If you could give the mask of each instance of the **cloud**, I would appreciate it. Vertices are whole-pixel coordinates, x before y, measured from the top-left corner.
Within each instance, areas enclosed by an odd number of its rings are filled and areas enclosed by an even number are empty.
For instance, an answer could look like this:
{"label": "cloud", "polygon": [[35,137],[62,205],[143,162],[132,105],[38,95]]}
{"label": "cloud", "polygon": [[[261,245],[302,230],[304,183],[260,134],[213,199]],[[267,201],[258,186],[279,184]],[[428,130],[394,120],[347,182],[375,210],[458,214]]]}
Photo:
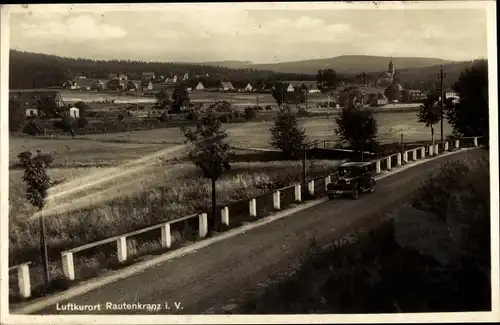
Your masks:
{"label": "cloud", "polygon": [[36,38],[59,39],[66,41],[84,41],[93,40],[95,41],[122,38],[127,35],[127,31],[120,27],[111,25],[96,21],[96,18],[92,15],[80,15],[80,16],[69,18],[65,22],[49,21],[37,24],[23,23],[22,22],[21,27],[24,31],[23,36],[29,38]]}

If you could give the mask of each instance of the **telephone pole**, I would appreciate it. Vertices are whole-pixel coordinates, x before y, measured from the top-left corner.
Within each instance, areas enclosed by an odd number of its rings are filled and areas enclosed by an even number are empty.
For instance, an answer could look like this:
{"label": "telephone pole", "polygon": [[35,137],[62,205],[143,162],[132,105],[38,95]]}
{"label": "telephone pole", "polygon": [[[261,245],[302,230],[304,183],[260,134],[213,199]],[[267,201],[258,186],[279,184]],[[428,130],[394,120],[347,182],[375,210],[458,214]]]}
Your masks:
{"label": "telephone pole", "polygon": [[308,108],[308,88],[307,86],[304,87],[305,89],[304,88],[305,92],[305,107],[307,111]]}
{"label": "telephone pole", "polygon": [[443,66],[441,64],[439,76],[440,82],[440,129],[441,135],[440,133],[441,139],[441,144],[443,144],[444,140],[443,126],[444,114],[444,96],[443,81],[446,76],[446,75],[443,70]]}

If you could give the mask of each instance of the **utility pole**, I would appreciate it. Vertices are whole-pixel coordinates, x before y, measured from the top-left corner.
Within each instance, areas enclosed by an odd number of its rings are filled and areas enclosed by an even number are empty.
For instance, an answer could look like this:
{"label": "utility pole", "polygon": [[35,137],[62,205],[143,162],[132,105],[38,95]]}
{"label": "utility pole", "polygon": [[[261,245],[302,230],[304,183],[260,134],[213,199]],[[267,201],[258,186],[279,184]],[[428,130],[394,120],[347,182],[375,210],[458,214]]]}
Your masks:
{"label": "utility pole", "polygon": [[48,287],[50,280],[48,265],[48,254],[46,238],[46,229],[42,209],[39,210],[40,214],[39,220],[41,233],[40,236],[40,247],[42,255],[42,260],[44,275],[44,277],[45,283]]}
{"label": "utility pole", "polygon": [[328,96],[328,101],[326,109],[327,116],[327,120],[329,118],[330,102],[331,94],[329,91]]}
{"label": "utility pole", "polygon": [[304,145],[303,148],[303,159],[302,163],[303,167],[302,176],[302,188],[304,193],[306,193],[306,161],[307,145]]}
{"label": "utility pole", "polygon": [[441,64],[439,76],[440,82],[440,122],[441,140],[441,144],[445,143],[444,142],[443,124],[444,116],[444,96],[443,81],[446,76],[446,75],[443,70],[443,66]]}
{"label": "utility pole", "polygon": [[404,149],[404,135],[405,134],[401,133],[401,139],[400,146],[401,154],[403,157]]}
{"label": "utility pole", "polygon": [[307,111],[308,108],[308,89],[306,85],[305,87],[305,107]]}

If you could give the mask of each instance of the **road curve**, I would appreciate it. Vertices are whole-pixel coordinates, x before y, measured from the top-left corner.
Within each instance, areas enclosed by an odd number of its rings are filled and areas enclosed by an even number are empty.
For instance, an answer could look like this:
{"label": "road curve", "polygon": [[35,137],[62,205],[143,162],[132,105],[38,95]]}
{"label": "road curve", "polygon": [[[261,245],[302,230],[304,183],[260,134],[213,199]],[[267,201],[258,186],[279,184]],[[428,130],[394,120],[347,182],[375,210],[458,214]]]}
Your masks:
{"label": "road curve", "polygon": [[[361,223],[378,214],[393,208],[407,201],[411,193],[419,186],[421,181],[437,170],[444,161],[480,157],[480,150],[471,150],[427,162],[378,181],[375,193],[360,196],[359,200],[341,199],[321,204],[223,241],[215,243],[198,251],[161,264],[129,277],[59,303],[59,307],[72,303],[79,305],[90,305],[101,304],[101,311],[61,311],[54,305],[37,312],[36,314],[184,314],[220,313],[235,297],[242,299],[258,293],[261,287],[272,275],[289,270],[291,266],[297,263],[310,244],[309,238],[314,237],[320,242],[326,242],[343,236]],[[159,304],[163,308],[158,312],[144,310],[112,310],[104,308],[107,302],[115,304],[131,303],[150,304]],[[170,309],[164,308],[167,302]]]}

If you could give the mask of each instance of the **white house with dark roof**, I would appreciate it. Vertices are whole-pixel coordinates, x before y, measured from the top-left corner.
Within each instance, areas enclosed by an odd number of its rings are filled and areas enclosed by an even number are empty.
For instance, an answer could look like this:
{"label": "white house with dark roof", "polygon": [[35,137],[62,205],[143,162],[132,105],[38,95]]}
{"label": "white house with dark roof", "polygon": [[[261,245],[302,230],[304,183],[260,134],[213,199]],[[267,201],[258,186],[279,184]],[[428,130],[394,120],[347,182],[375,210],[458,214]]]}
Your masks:
{"label": "white house with dark roof", "polygon": [[196,91],[203,91],[205,88],[202,82],[200,81],[195,88]]}

